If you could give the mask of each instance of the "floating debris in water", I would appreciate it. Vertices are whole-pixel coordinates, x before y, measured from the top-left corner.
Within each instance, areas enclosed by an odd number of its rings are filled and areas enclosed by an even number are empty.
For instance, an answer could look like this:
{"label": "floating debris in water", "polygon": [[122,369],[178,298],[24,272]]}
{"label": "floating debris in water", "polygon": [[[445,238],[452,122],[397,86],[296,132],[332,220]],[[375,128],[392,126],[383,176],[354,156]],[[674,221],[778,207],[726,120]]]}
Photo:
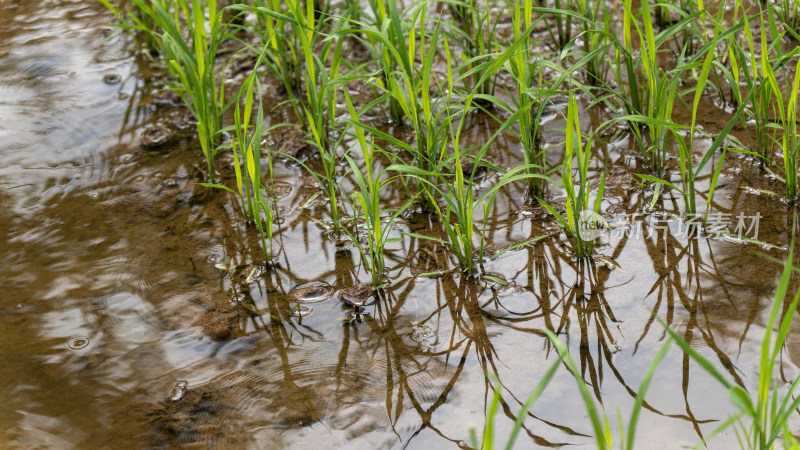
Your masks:
{"label": "floating debris in water", "polygon": [[480,278],[489,285],[493,285],[496,287],[505,287],[509,286],[509,282],[505,280],[503,276],[498,274],[492,274],[486,273],[482,274]]}
{"label": "floating debris in water", "polygon": [[773,197],[779,197],[780,195],[776,193],[769,190],[763,189],[759,189],[748,186],[740,186],[740,190],[744,191],[744,192],[756,195],[765,195]]}
{"label": "floating debris in water", "polygon": [[89,345],[91,341],[88,337],[78,336],[80,337],[75,337],[70,340],[67,346],[68,349],[74,351],[80,350],[85,348]]}
{"label": "floating debris in water", "polygon": [[603,264],[607,268],[611,270],[617,269],[621,269],[621,266],[615,261],[611,258],[603,255],[598,255],[593,257],[594,260],[599,262]]}
{"label": "floating debris in water", "polygon": [[374,290],[371,286],[364,284],[361,284],[342,290],[339,295],[339,299],[348,306],[355,307],[359,307],[366,306],[373,303],[375,300]]}
{"label": "floating debris in water", "polygon": [[255,265],[251,268],[248,273],[246,277],[244,282],[247,284],[251,284],[255,279],[263,273],[263,268],[260,266]]}
{"label": "floating debris in water", "polygon": [[183,398],[186,393],[188,389],[188,382],[184,380],[180,380],[176,382],[172,392],[169,397],[169,400],[175,402],[179,401]]}
{"label": "floating debris in water", "polygon": [[[321,191],[318,191],[314,194],[303,203],[300,207],[300,209],[308,209],[314,206],[315,205],[315,201],[320,197],[322,193]],[[311,218],[316,222],[317,222],[316,219]]]}
{"label": "floating debris in water", "polygon": [[448,272],[443,270],[437,270],[439,271],[434,271],[418,273],[413,275],[416,278],[439,278],[443,276],[443,275]]}
{"label": "floating debris in water", "polygon": [[291,302],[304,303],[313,303],[325,300],[333,294],[333,288],[327,283],[320,281],[313,281],[295,287],[289,294],[289,299]]}

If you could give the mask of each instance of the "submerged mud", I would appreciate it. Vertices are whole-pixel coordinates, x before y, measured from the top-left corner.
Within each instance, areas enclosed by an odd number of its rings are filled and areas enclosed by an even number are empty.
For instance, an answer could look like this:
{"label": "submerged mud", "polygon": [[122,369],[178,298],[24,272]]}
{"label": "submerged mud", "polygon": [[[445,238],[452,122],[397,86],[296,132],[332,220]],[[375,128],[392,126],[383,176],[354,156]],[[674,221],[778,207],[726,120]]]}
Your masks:
{"label": "submerged mud", "polygon": [[[180,100],[162,89],[165,74],[130,49],[131,42],[103,27],[114,18],[95,2],[47,2],[29,1],[0,8],[0,258],[4,263],[0,314],[1,334],[0,446],[90,448],[137,442],[144,446],[309,447],[466,447],[470,427],[483,427],[487,402],[494,396],[485,374],[496,373],[503,384],[496,434],[506,436],[528,394],[557,356],[541,329],[550,328],[565,341],[616,430],[616,411],[627,417],[649,363],[664,341],[663,320],[734,380],[751,389],[757,382],[758,351],[780,267],[763,256],[783,258],[790,239],[791,207],[770,192],[781,192],[783,185],[747,155],[728,154],[713,203],[731,233],[739,217],[758,218],[758,240],[778,246],[777,250],[722,236],[686,234],[677,192],[657,193],[634,174],[647,172],[624,128],[597,141],[592,177],[598,182],[605,168],[607,188],[602,210],[615,229],[599,239],[596,259],[576,262],[566,238],[549,215],[517,185],[500,191],[489,218],[476,211],[476,221],[487,223],[487,251],[482,278],[461,275],[441,244],[407,235],[387,250],[388,286],[372,293],[358,287],[370,281],[356,248],[330,230],[328,212],[315,180],[297,163],[320,164],[297,128],[277,128],[265,138],[275,162],[274,194],[280,211],[275,240],[276,260],[264,263],[256,230],[245,222],[233,196],[198,185],[207,180],[191,117]],[[656,372],[637,431],[638,441],[694,446],[733,411],[722,387],[675,349]],[[524,447],[592,444],[591,429],[572,376],[563,367],[530,413],[518,443]],[[443,233],[440,220],[421,209],[409,209],[398,221],[394,233]],[[521,164],[520,143],[502,135],[486,158],[500,169]],[[486,115],[475,115],[464,134],[475,144],[483,142],[498,128]],[[799,334],[793,328],[783,363],[784,382],[797,376]],[[708,100],[701,115],[708,130],[719,129],[725,112]],[[556,111],[546,117],[544,141],[555,143],[563,123]],[[491,186],[494,171],[465,163],[463,171],[480,175],[480,189]],[[376,116],[375,125],[407,140],[410,130]],[[580,121],[594,130],[608,113],[588,108]],[[396,208],[406,201],[400,184],[386,190],[386,204]],[[223,183],[230,183],[232,158],[223,153],[218,159]],[[290,107],[270,109],[271,124],[292,119]],[[264,103],[275,106],[286,100],[274,83]],[[705,170],[697,180],[702,195],[706,195],[712,172]],[[713,440],[721,448],[736,444],[734,434]],[[228,256],[236,269],[230,274],[217,268]],[[556,166],[563,151],[555,146],[547,161]],[[552,204],[563,204],[563,192],[551,191]],[[243,59],[232,68],[232,78],[249,63]],[[341,182],[347,190],[356,183],[346,173]],[[739,129],[737,137],[747,142],[747,130]]]}

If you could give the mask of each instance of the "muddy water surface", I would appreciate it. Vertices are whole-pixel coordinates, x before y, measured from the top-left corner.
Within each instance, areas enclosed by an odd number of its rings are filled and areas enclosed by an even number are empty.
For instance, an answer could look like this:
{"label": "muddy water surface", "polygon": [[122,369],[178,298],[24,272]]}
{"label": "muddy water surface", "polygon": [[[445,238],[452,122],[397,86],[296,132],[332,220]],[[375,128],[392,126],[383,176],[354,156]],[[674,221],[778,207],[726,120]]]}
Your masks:
{"label": "muddy water surface", "polygon": [[[522,403],[557,356],[540,329],[549,327],[567,341],[584,377],[616,426],[616,411],[627,417],[643,375],[665,336],[661,325],[649,314],[653,310],[733,379],[751,388],[757,383],[757,352],[780,267],[759,254],[782,257],[783,252],[719,238],[689,238],[683,234],[678,197],[664,193],[648,213],[653,189],[638,185],[631,173],[644,170],[625,134],[610,136],[595,155],[609,171],[604,214],[618,223],[618,232],[601,237],[598,253],[608,258],[576,264],[566,240],[550,218],[518,188],[502,191],[487,223],[492,252],[543,234],[548,237],[485,262],[483,270],[492,277],[474,280],[449,271],[455,266],[438,244],[407,237],[388,254],[390,285],[358,309],[341,302],[341,290],[369,281],[356,251],[333,238],[320,224],[328,219],[325,206],[311,201],[319,187],[290,159],[275,164],[281,214],[276,267],[262,270],[257,236],[245,226],[230,196],[201,187],[203,161],[184,108],[162,93],[163,74],[127,48],[132,42],[102,26],[113,18],[95,1],[0,2],[0,256],[4,292],[0,296],[0,404],[0,446],[72,448],[179,445],[299,448],[466,447],[470,426],[482,427],[491,392],[485,373],[496,373],[504,384],[497,433],[506,436]],[[637,436],[644,448],[670,448],[697,443],[731,413],[726,391],[675,349],[662,363],[649,392]],[[756,163],[730,156],[714,201],[728,217],[761,215],[758,239],[780,246],[788,245],[789,207],[762,191],[782,189]],[[592,445],[591,428],[572,376],[562,367],[526,421],[519,446]],[[490,155],[492,164],[508,168],[521,161],[518,142],[502,137]],[[423,213],[409,213],[397,225],[398,231],[442,230],[437,220]],[[782,363],[785,380],[796,376],[800,341],[794,333]],[[303,149],[287,131],[270,136],[270,147],[302,155]],[[495,129],[484,117],[476,117],[468,135],[478,143]],[[727,433],[714,439],[712,448],[731,448],[736,436]],[[214,266],[231,256],[235,283]],[[388,204],[403,204],[400,186],[386,194]],[[587,127],[604,119],[589,110],[580,118]],[[708,127],[722,113],[708,101]],[[546,126],[552,130],[564,125],[552,113]],[[284,111],[275,110],[270,121],[284,121]],[[248,285],[244,280],[255,266],[259,270]],[[390,130],[402,137],[409,132],[397,126]],[[283,101],[273,90],[268,104]],[[544,137],[559,140],[555,130]]]}

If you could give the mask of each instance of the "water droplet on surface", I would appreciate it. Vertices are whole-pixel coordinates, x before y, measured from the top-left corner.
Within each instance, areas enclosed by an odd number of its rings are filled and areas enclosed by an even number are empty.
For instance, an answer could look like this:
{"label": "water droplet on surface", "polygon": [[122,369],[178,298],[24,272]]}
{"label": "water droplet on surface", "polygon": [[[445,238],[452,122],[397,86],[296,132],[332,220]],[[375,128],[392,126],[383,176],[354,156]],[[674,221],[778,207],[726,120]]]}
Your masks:
{"label": "water droplet on surface", "polygon": [[188,382],[184,380],[180,380],[176,382],[172,392],[169,397],[169,401],[170,400],[174,402],[182,399],[186,393],[188,389]]}
{"label": "water droplet on surface", "polygon": [[74,351],[80,350],[87,347],[91,342],[88,337],[78,336],[80,337],[75,337],[70,340],[67,346],[68,349]]}

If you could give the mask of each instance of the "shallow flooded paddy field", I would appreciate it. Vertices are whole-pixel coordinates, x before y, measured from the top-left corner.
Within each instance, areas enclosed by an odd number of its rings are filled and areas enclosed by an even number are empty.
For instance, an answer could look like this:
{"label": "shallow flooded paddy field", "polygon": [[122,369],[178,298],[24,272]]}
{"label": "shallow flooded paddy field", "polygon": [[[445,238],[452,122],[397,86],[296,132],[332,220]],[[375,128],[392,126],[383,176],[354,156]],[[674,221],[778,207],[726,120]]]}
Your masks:
{"label": "shallow flooded paddy field", "polygon": [[[664,7],[627,2],[592,3],[335,1],[305,2],[122,1],[115,14],[99,1],[0,2],[0,257],[2,261],[0,446],[18,448],[210,447],[215,448],[463,448],[504,446],[519,424],[516,447],[603,446],[603,433],[641,448],[677,448],[707,441],[708,448],[791,447],[800,430],[793,398],[800,360],[800,328],[793,321],[796,284],[792,278],[796,199],[796,32],[789,6],[737,3]],[[190,53],[181,49],[138,5],[161,5],[173,15]],[[767,395],[789,398],[779,413],[762,410]],[[208,72],[196,86],[179,75],[191,73],[191,61]],[[123,22],[149,31],[109,27]],[[738,414],[738,425],[720,427]]]}

